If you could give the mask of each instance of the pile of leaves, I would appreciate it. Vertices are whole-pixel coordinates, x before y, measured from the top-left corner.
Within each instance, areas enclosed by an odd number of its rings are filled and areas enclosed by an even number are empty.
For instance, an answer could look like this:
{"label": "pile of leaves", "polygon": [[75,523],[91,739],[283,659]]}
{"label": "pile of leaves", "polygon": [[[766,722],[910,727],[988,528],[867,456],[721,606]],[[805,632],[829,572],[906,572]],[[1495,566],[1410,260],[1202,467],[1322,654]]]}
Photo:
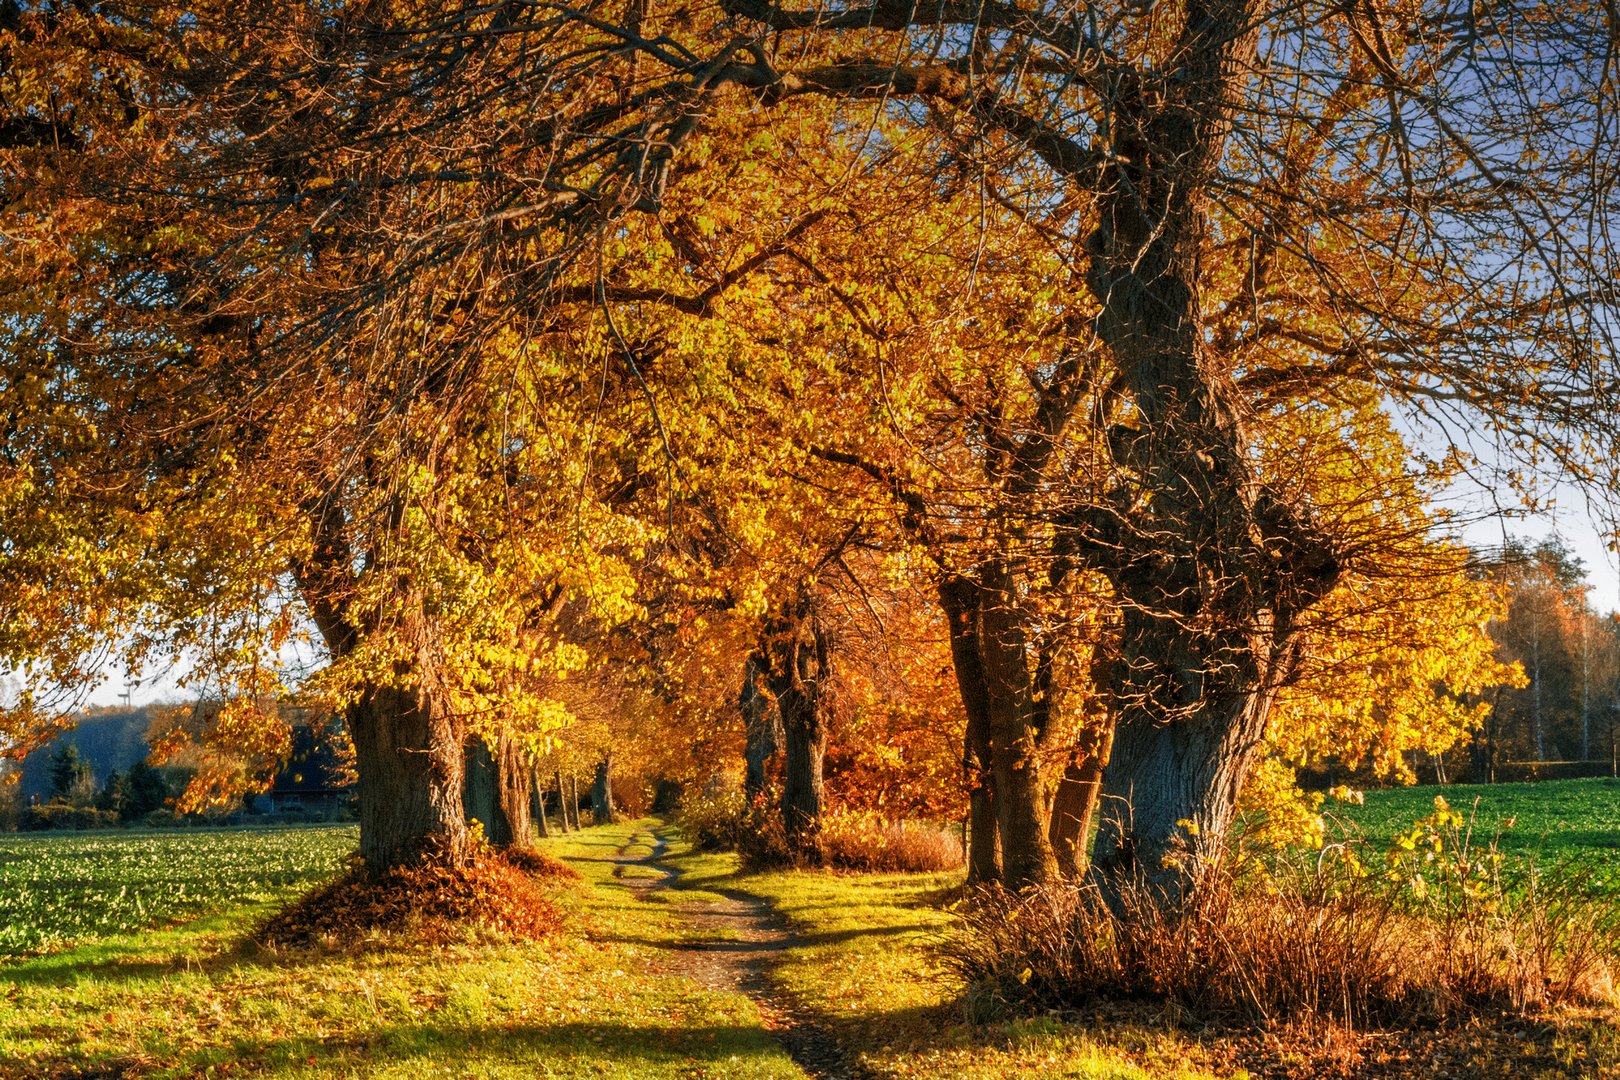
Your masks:
{"label": "pile of leaves", "polygon": [[583,876],[566,863],[540,850],[539,849],[510,849],[500,853],[506,862],[534,877],[544,879],[555,879],[569,881],[583,881]]}
{"label": "pile of leaves", "polygon": [[434,853],[412,864],[373,874],[360,867],[268,919],[255,936],[260,943],[275,946],[348,945],[375,933],[402,934],[433,941],[450,939],[473,928],[517,940],[543,940],[561,927],[561,914],[545,896],[542,881],[578,879],[577,873],[555,859],[537,852],[496,852],[483,847],[469,858],[453,859]]}

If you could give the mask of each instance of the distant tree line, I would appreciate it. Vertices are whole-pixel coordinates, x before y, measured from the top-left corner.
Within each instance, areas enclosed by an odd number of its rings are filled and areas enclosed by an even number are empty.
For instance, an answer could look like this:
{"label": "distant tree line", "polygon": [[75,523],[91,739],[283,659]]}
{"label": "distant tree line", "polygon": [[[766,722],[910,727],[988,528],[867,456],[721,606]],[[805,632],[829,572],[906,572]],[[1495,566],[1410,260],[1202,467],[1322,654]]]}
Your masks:
{"label": "distant tree line", "polygon": [[1599,614],[1593,603],[1584,565],[1556,536],[1533,546],[1513,540],[1491,556],[1484,569],[1504,586],[1508,602],[1507,614],[1488,627],[1501,660],[1520,663],[1527,679],[1522,687],[1501,686],[1490,691],[1491,713],[1469,749],[1466,778],[1478,781],[1519,779],[1534,776],[1620,774],[1620,625],[1614,613]]}

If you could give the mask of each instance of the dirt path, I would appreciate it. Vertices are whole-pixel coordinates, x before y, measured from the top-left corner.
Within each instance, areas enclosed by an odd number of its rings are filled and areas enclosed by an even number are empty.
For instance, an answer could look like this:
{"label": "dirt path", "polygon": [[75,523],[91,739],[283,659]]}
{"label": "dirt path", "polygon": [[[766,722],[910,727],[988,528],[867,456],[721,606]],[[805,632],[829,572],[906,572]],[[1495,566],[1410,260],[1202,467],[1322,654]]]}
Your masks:
{"label": "dirt path", "polygon": [[[724,896],[720,902],[686,898],[670,905],[690,924],[705,933],[702,937],[685,940],[671,947],[671,967],[711,990],[742,993],[754,1002],[766,1027],[811,1080],[867,1080],[870,1074],[852,1064],[832,1037],[815,1022],[809,1011],[773,982],[769,971],[794,941],[788,922],[765,899],[730,890],[710,890],[706,885],[705,892]],[[655,890],[679,890],[680,869],[663,863],[669,841],[658,832],[642,829],[631,835],[616,857],[615,878],[644,899]],[[627,855],[629,848],[652,846],[650,855]],[[643,876],[648,868],[660,876]],[[629,867],[643,868],[634,873],[625,873]]]}

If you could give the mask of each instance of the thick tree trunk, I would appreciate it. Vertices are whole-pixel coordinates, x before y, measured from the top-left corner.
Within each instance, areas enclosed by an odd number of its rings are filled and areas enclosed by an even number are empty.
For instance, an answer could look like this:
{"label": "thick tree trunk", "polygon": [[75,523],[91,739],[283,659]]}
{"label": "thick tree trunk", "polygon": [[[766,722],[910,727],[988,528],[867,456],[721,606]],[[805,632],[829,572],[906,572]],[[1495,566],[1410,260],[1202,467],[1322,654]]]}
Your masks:
{"label": "thick tree trunk", "polygon": [[964,739],[963,768],[969,796],[968,863],[968,885],[1002,881],[1000,848],[991,765],[988,694],[978,644],[978,586],[972,579],[954,575],[941,582],[939,589],[940,604],[947,618],[954,671],[966,716]]}
{"label": "thick tree trunk", "polygon": [[1108,446],[1118,480],[1109,505],[1079,512],[1079,556],[1110,577],[1123,614],[1108,688],[1117,720],[1091,874],[1118,911],[1122,890],[1139,882],[1159,904],[1177,908],[1220,852],[1241,786],[1258,750],[1273,693],[1292,671],[1298,615],[1324,595],[1339,575],[1338,561],[1306,512],[1282,504],[1253,474],[1244,407],[1233,383],[1231,359],[1217,355],[1204,327],[1202,260],[1209,241],[1208,190],[1221,162],[1233,114],[1251,69],[1257,38],[1250,0],[1199,0],[1189,12],[1166,70],[1144,72],[1123,92],[1111,116],[1106,173],[1101,179],[1097,228],[1087,240],[1089,287],[1100,306],[1095,326],[1118,366],[1117,391],[1129,402],[1132,422],[1109,431]]}
{"label": "thick tree trunk", "polygon": [[464,761],[463,808],[470,828],[476,821],[483,832],[485,839],[493,844],[498,842],[495,835],[499,828],[495,821],[499,815],[497,765],[495,757],[483,737],[474,735],[466,741]]}
{"label": "thick tree trunk", "polygon": [[1049,837],[1060,872],[1071,879],[1079,876],[1087,869],[1086,842],[1092,827],[1101,786],[1103,770],[1110,756],[1113,736],[1112,725],[1106,723],[1098,730],[1089,733],[1071,755],[1054,795],[1050,818]]}
{"label": "thick tree trunk", "polygon": [[593,815],[593,824],[611,824],[617,819],[612,792],[612,776],[613,754],[609,752],[603,756],[596,766],[594,779],[589,792]]}
{"label": "thick tree trunk", "polygon": [[799,598],[798,609],[769,627],[759,654],[769,661],[768,683],[777,701],[785,747],[782,805],[783,824],[790,843],[803,855],[819,858],[819,832],[824,803],[823,764],[828,734],[823,714],[825,681],[831,676],[831,641],[808,596]]}
{"label": "thick tree trunk", "polygon": [[412,862],[428,852],[456,863],[466,857],[467,831],[462,799],[464,769],[462,732],[446,700],[420,686],[414,689],[378,688],[368,690],[346,712],[347,726],[356,751],[362,860],[369,871],[376,872]]}
{"label": "thick tree trunk", "polygon": [[808,852],[815,849],[824,806],[823,764],[827,743],[827,734],[816,695],[790,689],[779,700],[786,743],[783,782],[782,812],[787,834],[794,844]]}
{"label": "thick tree trunk", "polygon": [[508,736],[501,736],[497,744],[497,784],[499,835],[491,835],[490,840],[498,846],[517,848],[531,848],[534,841],[534,825],[531,816],[532,766],[516,740]]}
{"label": "thick tree trunk", "polygon": [[745,661],[743,682],[739,697],[739,708],[743,718],[745,731],[745,779],[744,792],[749,802],[765,790],[769,764],[782,748],[784,738],[779,710],[774,709],[759,684],[768,673],[768,660],[756,652]]}
{"label": "thick tree trunk", "polygon": [[475,820],[481,823],[486,840],[496,848],[522,848],[532,846],[532,825],[530,810],[532,784],[530,770],[514,739],[504,736],[497,739],[494,750],[482,736],[472,736],[467,743],[465,763],[464,807],[469,823]]}
{"label": "thick tree trunk", "polygon": [[[457,863],[467,857],[467,829],[462,802],[464,725],[456,715],[445,683],[432,620],[426,617],[420,597],[407,588],[395,595],[389,632],[410,650],[409,680],[402,686],[365,686],[345,711],[346,724],[355,749],[360,823],[360,851],[366,870],[375,873],[430,855]],[[290,560],[289,567],[334,662],[342,661],[358,648],[364,638],[349,608],[359,585],[354,570],[356,558],[345,534],[345,517],[338,504],[336,488],[305,506],[311,535],[307,557]]]}

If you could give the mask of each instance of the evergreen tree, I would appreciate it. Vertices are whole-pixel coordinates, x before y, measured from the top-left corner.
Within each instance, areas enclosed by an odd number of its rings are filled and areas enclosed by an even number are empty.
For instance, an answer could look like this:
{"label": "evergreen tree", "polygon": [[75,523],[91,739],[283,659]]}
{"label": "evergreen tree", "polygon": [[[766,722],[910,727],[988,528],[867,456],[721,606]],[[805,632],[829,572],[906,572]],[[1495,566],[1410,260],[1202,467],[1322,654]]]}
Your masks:
{"label": "evergreen tree", "polygon": [[60,748],[52,755],[50,769],[51,792],[52,800],[73,803],[87,802],[94,796],[95,788],[93,774],[89,763],[83,760],[76,746],[69,744]]}

